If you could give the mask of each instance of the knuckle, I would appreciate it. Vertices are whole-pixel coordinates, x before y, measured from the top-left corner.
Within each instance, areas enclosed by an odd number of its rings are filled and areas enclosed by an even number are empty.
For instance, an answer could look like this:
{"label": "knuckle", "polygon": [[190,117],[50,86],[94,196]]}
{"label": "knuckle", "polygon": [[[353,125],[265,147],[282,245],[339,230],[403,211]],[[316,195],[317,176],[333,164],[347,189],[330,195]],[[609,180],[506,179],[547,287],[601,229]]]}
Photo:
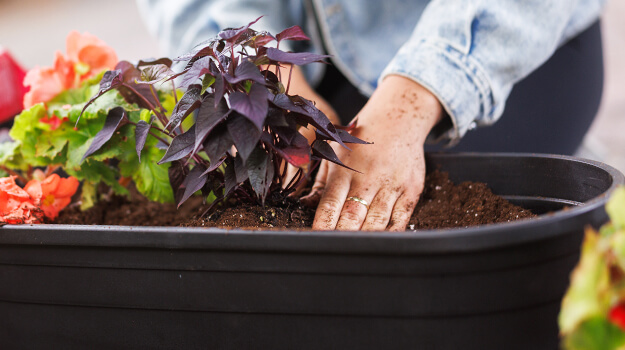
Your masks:
{"label": "knuckle", "polygon": [[318,210],[320,209],[327,212],[337,212],[341,210],[342,204],[338,199],[332,198],[324,198],[319,204]]}
{"label": "knuckle", "polygon": [[341,214],[339,221],[341,222],[345,222],[354,223],[359,222],[363,219],[356,213],[348,210],[344,210]]}
{"label": "knuckle", "polygon": [[365,224],[372,226],[384,226],[388,223],[389,217],[385,212],[371,211],[367,214],[367,216]]}

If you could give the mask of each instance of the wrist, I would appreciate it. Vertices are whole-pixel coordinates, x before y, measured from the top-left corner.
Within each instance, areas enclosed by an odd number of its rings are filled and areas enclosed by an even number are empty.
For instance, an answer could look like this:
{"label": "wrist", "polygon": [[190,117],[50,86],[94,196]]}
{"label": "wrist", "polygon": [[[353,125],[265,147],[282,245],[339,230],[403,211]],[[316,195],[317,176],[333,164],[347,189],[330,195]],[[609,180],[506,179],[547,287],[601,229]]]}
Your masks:
{"label": "wrist", "polygon": [[435,125],[443,119],[444,115],[444,110],[437,97],[424,87],[415,81],[400,75],[389,75],[380,84],[363,110],[367,110],[366,114],[376,119],[378,119],[375,124],[388,122],[387,118],[392,118],[392,124],[400,125],[402,129],[418,137],[419,141],[424,141],[427,136]]}

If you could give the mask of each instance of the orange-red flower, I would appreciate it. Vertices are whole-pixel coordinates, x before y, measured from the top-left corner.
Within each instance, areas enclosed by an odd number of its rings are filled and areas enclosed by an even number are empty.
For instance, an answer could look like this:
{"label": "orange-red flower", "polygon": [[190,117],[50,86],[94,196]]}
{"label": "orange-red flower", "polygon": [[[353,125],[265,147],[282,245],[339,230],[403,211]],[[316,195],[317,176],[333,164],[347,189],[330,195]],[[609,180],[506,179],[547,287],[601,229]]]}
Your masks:
{"label": "orange-red flower", "polygon": [[31,223],[39,223],[43,222],[43,212],[35,203],[29,194],[15,183],[15,176],[0,178],[0,223],[14,224]]}
{"label": "orange-red flower", "polygon": [[78,87],[81,82],[98,74],[103,70],[114,68],[117,63],[117,56],[115,51],[98,38],[90,34],[73,31],[67,36],[66,45],[67,57],[60,52],[56,52],[54,67],[35,67],[28,72],[24,79],[24,86],[30,86],[30,91],[24,95],[24,108],[29,108],[36,103],[48,101],[64,90],[71,88]]}
{"label": "orange-red flower", "polygon": [[118,60],[115,51],[98,38],[88,33],[81,34],[75,31],[71,31],[67,37],[67,42],[66,47],[69,60],[80,65],[82,69],[77,69],[77,71],[85,71],[85,73],[78,72],[82,81],[98,74],[103,70],[108,69],[112,69],[116,65]]}
{"label": "orange-red flower", "polygon": [[74,177],[62,178],[57,174],[53,174],[42,180],[35,178],[27,183],[24,189],[39,205],[46,217],[53,220],[57,217],[59,212],[71,202],[71,198],[78,188],[79,184],[78,180]]}

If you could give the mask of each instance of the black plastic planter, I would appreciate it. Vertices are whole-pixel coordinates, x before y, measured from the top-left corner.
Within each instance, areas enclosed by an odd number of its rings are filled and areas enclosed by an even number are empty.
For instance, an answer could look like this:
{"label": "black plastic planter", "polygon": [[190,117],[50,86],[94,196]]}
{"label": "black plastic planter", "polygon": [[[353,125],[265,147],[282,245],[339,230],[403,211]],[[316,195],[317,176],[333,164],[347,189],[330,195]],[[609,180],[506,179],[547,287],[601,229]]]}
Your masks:
{"label": "black plastic planter", "polygon": [[429,166],[448,171],[453,181],[474,180],[488,183],[494,192],[544,214],[537,219],[463,229],[401,233],[329,232],[255,232],[176,228],[107,227],[46,225],[34,226],[6,226],[0,229],[0,348],[115,349],[165,348],[188,349],[398,349],[558,349],[557,313],[572,270],[577,261],[585,225],[599,226],[607,220],[603,207],[612,188],[624,182],[623,174],[604,164],[567,157],[519,154],[429,154]]}

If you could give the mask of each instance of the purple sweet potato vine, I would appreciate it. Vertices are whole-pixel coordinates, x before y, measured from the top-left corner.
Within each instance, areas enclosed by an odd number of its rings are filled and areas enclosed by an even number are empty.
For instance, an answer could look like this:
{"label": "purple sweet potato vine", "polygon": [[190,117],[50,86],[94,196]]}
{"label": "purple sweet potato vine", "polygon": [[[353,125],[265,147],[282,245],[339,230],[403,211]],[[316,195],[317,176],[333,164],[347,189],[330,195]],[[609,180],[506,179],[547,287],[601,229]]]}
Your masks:
{"label": "purple sweet potato vine", "polygon": [[[168,172],[176,203],[180,205],[196,192],[201,191],[204,196],[214,195],[216,203],[228,198],[262,204],[279,202],[296,189],[322,159],[343,165],[327,142],[334,141],[345,147],[345,143],[366,143],[352,135],[345,129],[337,127],[310,101],[300,96],[289,94],[290,76],[282,76],[279,68],[324,61],[328,56],[309,53],[286,52],[279,49],[281,40],[309,40],[300,27],[294,26],[275,35],[250,29],[258,19],[243,27],[223,30],[218,36],[199,45],[191,52],[171,60],[167,58],[140,61],[136,66],[122,60],[114,70],[106,72],[101,80],[99,92],[91,99],[85,108],[106,92],[115,89],[130,103],[149,110],[152,115],[150,122],[143,120],[135,124],[136,154],[141,155],[148,134],[156,137],[167,150],[158,164],[170,164]],[[111,138],[118,128],[129,123],[123,107],[111,109],[104,128],[96,136],[85,157],[94,153]],[[178,89],[185,91],[169,114],[158,101],[164,86],[168,86],[175,96]],[[315,127],[317,137],[311,144],[299,131],[301,127]],[[293,179],[287,179],[287,163],[299,169]],[[172,70],[173,61],[187,62],[183,70],[177,73]],[[188,118],[192,118],[191,126],[184,130],[182,125]],[[277,48],[265,46],[275,42]]]}

